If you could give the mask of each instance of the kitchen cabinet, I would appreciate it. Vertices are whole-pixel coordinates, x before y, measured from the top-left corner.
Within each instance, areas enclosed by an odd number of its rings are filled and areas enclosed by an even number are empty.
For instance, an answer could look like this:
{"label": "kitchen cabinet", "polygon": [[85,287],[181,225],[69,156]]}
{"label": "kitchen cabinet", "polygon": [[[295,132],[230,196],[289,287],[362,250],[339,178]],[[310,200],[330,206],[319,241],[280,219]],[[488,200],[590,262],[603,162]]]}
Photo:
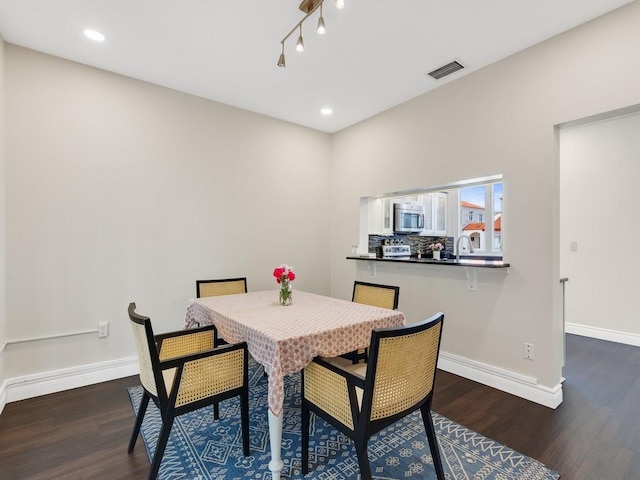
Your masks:
{"label": "kitchen cabinet", "polygon": [[368,234],[373,235],[393,235],[393,199],[389,197],[387,198],[377,198],[369,200],[367,215],[368,215]]}
{"label": "kitchen cabinet", "polygon": [[382,208],[382,225],[381,234],[393,234],[393,208],[394,200],[391,198],[381,198]]}
{"label": "kitchen cabinet", "polygon": [[425,227],[421,235],[427,235],[431,236],[447,234],[447,193],[443,192],[434,192],[430,193],[422,194],[422,202],[425,208],[425,216],[424,223]]}

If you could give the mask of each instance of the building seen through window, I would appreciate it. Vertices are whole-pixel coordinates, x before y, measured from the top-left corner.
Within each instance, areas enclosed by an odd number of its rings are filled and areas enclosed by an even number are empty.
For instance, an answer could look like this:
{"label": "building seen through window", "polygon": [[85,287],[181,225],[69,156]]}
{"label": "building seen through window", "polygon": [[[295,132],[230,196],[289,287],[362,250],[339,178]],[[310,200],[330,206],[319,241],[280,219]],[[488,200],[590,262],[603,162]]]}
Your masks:
{"label": "building seen through window", "polygon": [[[467,235],[472,241],[474,251],[489,254],[502,254],[502,223],[503,201],[503,182],[496,182],[476,185],[460,188],[459,195],[460,202],[459,207],[459,235]],[[485,219],[493,219],[487,223]]]}

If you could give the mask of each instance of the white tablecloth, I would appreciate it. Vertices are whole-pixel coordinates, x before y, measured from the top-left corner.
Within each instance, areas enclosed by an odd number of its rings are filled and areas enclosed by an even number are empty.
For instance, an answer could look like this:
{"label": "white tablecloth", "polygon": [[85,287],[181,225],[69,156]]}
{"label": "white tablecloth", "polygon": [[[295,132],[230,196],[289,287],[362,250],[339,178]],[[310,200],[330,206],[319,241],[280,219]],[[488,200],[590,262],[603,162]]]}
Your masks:
{"label": "white tablecloth", "polygon": [[249,353],[264,366],[269,375],[269,408],[276,415],[280,415],[284,401],[283,376],[302,370],[315,356],[331,357],[369,346],[372,329],[403,325],[406,321],[403,313],[300,291],[293,291],[293,305],[281,306],[278,302],[278,290],[194,299],[187,309],[184,327],[191,328],[197,324],[204,325],[215,324],[221,337],[230,343],[247,342]]}

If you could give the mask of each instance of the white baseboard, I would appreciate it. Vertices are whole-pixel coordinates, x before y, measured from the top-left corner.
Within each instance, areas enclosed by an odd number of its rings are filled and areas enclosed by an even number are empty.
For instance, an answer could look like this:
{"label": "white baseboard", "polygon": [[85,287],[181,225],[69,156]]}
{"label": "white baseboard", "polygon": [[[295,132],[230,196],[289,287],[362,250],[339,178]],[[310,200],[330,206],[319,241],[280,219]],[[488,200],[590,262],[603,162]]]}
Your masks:
{"label": "white baseboard", "polygon": [[477,382],[554,409],[562,403],[563,395],[561,383],[552,388],[542,386],[537,383],[537,379],[455,355],[440,351],[438,367],[443,370],[464,377]]}
{"label": "white baseboard", "polygon": [[[0,414],[7,403],[120,378],[139,374],[137,356],[127,358],[8,379],[0,385]],[[562,403],[562,385],[560,384],[553,388],[544,387],[537,384],[537,379],[529,377],[444,352],[440,352],[438,367],[443,370],[466,378],[554,409]]]}
{"label": "white baseboard", "polygon": [[7,403],[98,383],[138,374],[138,357],[134,356],[121,359],[92,364],[6,379],[0,387],[0,414]]}
{"label": "white baseboard", "polygon": [[566,322],[565,327],[565,331],[566,333],[615,342],[635,346],[640,346],[640,335],[608,329]]}
{"label": "white baseboard", "polygon": [[7,382],[3,381],[0,385],[0,414],[1,414],[7,402],[6,401],[7,396],[6,391],[6,386]]}

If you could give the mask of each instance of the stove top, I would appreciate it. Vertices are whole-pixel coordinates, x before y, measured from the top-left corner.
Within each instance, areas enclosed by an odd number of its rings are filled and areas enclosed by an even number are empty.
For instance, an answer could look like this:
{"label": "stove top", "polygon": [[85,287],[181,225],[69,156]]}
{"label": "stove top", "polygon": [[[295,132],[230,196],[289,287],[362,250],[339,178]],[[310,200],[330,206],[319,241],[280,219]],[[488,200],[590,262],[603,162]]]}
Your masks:
{"label": "stove top", "polygon": [[383,257],[410,257],[411,253],[411,249],[410,245],[382,245],[382,253]]}

